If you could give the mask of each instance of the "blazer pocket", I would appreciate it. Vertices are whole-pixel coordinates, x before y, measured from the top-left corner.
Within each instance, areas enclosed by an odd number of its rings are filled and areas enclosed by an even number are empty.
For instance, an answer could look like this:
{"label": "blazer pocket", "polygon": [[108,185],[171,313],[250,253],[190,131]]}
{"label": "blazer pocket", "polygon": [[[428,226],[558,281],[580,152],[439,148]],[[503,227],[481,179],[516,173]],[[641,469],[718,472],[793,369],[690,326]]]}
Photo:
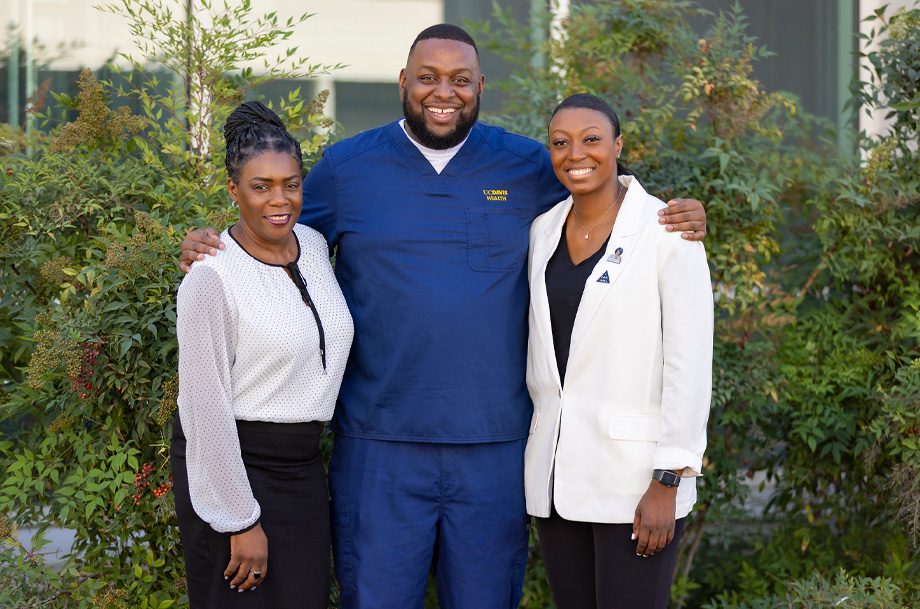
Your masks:
{"label": "blazer pocket", "polygon": [[638,501],[649,485],[654,457],[658,446],[660,422],[657,415],[624,414],[617,413],[608,415],[607,426],[607,434],[609,438],[603,450],[604,459],[613,471],[600,482],[611,496],[624,498],[631,497]]}
{"label": "blazer pocket", "polygon": [[610,414],[608,418],[608,435],[610,439],[640,442],[657,442],[659,438],[660,422],[660,416],[656,415]]}

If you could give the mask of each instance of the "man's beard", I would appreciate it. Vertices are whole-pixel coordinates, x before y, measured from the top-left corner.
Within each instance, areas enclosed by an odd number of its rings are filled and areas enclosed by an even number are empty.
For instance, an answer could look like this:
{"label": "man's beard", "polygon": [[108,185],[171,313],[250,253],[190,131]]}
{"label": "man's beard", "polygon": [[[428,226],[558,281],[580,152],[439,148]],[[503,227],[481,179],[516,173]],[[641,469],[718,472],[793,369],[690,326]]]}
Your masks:
{"label": "man's beard", "polygon": [[475,107],[462,109],[455,128],[443,136],[432,132],[428,127],[425,120],[424,107],[417,112],[410,107],[407,101],[407,94],[403,94],[402,99],[402,105],[406,124],[409,130],[423,146],[437,150],[443,150],[451,148],[461,143],[468,135],[473,126],[478,119],[481,94],[477,96]]}

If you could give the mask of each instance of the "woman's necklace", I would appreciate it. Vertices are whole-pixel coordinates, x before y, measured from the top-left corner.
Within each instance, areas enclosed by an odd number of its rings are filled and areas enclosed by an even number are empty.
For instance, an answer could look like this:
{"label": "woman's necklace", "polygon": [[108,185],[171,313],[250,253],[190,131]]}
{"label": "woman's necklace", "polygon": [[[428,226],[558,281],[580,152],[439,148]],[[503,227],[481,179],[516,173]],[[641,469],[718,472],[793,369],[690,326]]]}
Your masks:
{"label": "woman's necklace", "polygon": [[594,224],[591,229],[587,229],[579,218],[576,207],[573,205],[572,209],[576,219],[581,227],[585,232],[584,238],[587,240],[591,231],[593,231],[599,224],[621,200],[621,195],[625,194],[626,188],[618,183],[618,191],[617,196],[612,204],[606,211]]}

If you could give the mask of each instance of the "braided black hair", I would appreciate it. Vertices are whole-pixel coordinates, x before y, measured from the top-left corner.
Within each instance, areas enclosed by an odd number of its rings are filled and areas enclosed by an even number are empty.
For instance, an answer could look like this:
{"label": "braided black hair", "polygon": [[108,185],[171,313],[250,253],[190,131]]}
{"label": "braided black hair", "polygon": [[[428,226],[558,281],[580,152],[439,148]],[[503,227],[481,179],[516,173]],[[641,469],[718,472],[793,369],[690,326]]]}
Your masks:
{"label": "braided black hair", "polygon": [[[571,95],[562,101],[554,110],[550,118],[550,123],[555,115],[561,110],[569,108],[578,108],[594,110],[604,115],[609,121],[613,128],[614,139],[620,136],[620,128],[618,116],[612,107],[604,100],[594,95],[585,93],[579,93]],[[617,174],[636,176],[636,174],[627,168],[617,159]]]}
{"label": "braided black hair", "polygon": [[299,169],[303,173],[303,162],[300,144],[288,132],[284,123],[273,111],[259,101],[250,101],[242,104],[233,111],[224,124],[224,135],[226,143],[226,151],[225,164],[229,178],[238,184],[243,167],[254,157],[265,152],[281,152],[289,154],[297,161]]}

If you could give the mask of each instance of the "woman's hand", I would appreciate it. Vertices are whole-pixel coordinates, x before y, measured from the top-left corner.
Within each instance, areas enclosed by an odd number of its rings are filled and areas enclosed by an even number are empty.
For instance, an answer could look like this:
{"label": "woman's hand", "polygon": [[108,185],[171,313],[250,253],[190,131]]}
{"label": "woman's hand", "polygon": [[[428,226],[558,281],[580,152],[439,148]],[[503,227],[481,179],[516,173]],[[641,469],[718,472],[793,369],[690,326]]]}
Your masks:
{"label": "woman's hand", "polygon": [[196,261],[204,260],[204,254],[214,256],[218,249],[224,249],[224,245],[219,239],[220,232],[213,228],[208,227],[188,232],[181,245],[180,269],[183,273],[187,273],[191,268],[192,263]]}
{"label": "woman's hand", "polygon": [[677,487],[668,487],[652,479],[649,487],[636,508],[633,526],[632,540],[637,540],[637,555],[648,557],[662,550],[673,538],[675,530],[675,519]]}
{"label": "woman's hand", "polygon": [[266,577],[267,571],[268,541],[259,523],[253,528],[243,533],[231,535],[231,558],[224,573],[225,579],[229,579],[230,589],[236,588],[241,592],[248,589],[255,589]]}
{"label": "woman's hand", "polygon": [[668,207],[658,211],[659,224],[664,224],[667,231],[683,231],[681,235],[684,239],[699,241],[703,239],[707,232],[705,211],[701,202],[694,199],[675,199],[668,201]]}

